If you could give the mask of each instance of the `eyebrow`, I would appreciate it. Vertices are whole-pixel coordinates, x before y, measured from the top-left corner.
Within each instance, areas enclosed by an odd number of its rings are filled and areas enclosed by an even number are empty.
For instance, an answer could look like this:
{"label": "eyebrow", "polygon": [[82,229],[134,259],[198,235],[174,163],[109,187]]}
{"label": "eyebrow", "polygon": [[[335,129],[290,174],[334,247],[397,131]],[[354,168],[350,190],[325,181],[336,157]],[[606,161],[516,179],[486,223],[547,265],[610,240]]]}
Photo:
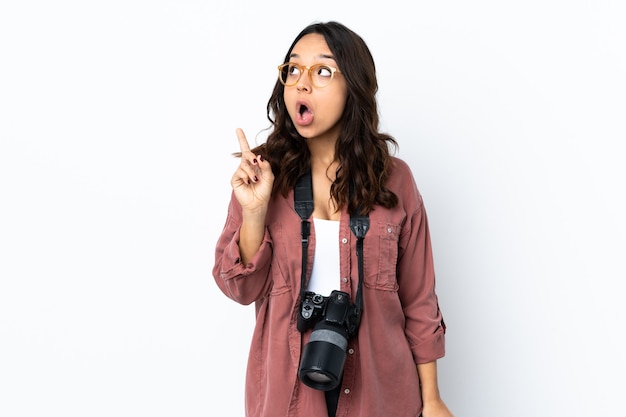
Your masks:
{"label": "eyebrow", "polygon": [[[334,56],[332,55],[325,54],[321,54],[315,57],[317,59],[321,58],[322,59],[330,59],[335,60]],[[297,54],[294,53],[290,54],[289,58],[299,58],[301,57]]]}

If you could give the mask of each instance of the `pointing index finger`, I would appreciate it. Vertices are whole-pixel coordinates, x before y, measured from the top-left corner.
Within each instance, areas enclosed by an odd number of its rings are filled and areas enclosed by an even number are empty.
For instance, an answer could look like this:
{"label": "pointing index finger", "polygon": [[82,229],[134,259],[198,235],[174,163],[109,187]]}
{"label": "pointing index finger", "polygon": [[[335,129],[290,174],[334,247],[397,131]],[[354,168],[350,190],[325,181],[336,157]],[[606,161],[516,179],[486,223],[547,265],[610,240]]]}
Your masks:
{"label": "pointing index finger", "polygon": [[242,153],[248,151],[250,151],[250,148],[244,133],[242,129],[237,127],[236,131],[239,143],[240,149]]}

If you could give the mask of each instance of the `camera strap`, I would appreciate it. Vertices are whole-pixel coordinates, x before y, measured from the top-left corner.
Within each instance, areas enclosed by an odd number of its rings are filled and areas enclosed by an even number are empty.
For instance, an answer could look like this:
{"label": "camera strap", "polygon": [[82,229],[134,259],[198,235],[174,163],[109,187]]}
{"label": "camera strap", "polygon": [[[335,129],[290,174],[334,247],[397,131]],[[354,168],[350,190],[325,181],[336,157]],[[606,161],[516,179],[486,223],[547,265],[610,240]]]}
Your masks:
{"label": "camera strap", "polygon": [[[302,265],[302,269],[300,293],[300,299],[303,300],[305,296],[306,288],[307,257],[310,231],[310,224],[309,219],[313,213],[314,207],[311,172],[307,171],[298,180],[294,189],[294,208],[301,219]],[[359,318],[362,311],[363,302],[362,297],[363,275],[363,242],[370,225],[368,214],[364,215],[350,214],[350,229],[357,238],[356,251],[358,262],[358,286],[355,301],[355,305]],[[350,185],[350,193],[352,194],[354,190],[354,186],[352,182]]]}

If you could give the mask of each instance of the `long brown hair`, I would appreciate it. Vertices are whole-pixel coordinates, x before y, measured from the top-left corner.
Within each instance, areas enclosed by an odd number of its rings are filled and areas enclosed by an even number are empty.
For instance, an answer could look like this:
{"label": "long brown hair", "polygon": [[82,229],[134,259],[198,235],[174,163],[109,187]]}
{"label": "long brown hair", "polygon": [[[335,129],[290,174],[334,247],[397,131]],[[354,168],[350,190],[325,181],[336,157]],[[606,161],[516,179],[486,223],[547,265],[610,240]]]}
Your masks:
{"label": "long brown hair", "polygon": [[[293,42],[282,62],[288,62],[291,52],[298,41],[304,36],[310,34],[322,34],[347,82],[348,96],[342,119],[342,128],[336,146],[335,153],[339,164],[334,182],[331,186],[331,195],[340,209],[347,206],[348,212],[355,213],[359,207],[368,214],[376,204],[389,208],[397,206],[398,197],[385,186],[391,162],[390,145],[397,149],[397,142],[390,135],[379,132],[379,119],[376,95],[378,88],[374,61],[369,49],[361,37],[339,22],[314,23],[303,29]],[[305,139],[300,136],[286,110],[283,94],[284,86],[277,80],[267,106],[267,116],[273,128],[266,141],[255,150],[270,162],[275,176],[274,190],[286,196],[301,175],[310,168],[310,153]],[[354,192],[350,194],[350,181],[354,186]]]}

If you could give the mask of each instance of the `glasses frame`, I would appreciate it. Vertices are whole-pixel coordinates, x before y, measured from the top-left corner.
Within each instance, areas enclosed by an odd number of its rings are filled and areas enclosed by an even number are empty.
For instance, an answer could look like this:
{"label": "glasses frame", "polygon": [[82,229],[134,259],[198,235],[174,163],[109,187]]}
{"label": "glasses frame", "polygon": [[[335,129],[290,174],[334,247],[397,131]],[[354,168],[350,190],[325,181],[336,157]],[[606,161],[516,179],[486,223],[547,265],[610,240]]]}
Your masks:
{"label": "glasses frame", "polygon": [[[279,72],[278,76],[279,80],[284,86],[289,87],[295,86],[300,80],[305,71],[308,72],[309,82],[310,80],[311,84],[317,88],[322,88],[326,87],[331,83],[334,78],[335,73],[342,73],[339,69],[329,65],[320,63],[309,66],[303,66],[296,63],[291,62],[287,62],[282,64],[277,67]],[[327,85],[319,86],[313,81],[312,70],[321,67],[328,68],[331,72],[330,80],[329,80]],[[298,68],[300,72],[298,78],[292,83],[287,84],[287,83],[283,81],[282,76],[283,71],[290,66]]]}

